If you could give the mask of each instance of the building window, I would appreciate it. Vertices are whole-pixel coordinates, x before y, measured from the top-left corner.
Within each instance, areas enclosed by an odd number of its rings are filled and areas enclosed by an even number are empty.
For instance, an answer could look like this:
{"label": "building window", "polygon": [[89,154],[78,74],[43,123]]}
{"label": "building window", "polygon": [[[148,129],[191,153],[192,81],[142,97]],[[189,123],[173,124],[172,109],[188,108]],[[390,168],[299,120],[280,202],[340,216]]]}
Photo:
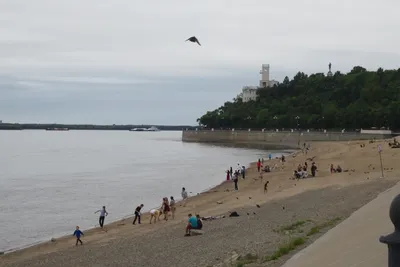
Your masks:
{"label": "building window", "polygon": [[263,87],[266,87],[267,85],[267,83],[266,82],[262,82]]}

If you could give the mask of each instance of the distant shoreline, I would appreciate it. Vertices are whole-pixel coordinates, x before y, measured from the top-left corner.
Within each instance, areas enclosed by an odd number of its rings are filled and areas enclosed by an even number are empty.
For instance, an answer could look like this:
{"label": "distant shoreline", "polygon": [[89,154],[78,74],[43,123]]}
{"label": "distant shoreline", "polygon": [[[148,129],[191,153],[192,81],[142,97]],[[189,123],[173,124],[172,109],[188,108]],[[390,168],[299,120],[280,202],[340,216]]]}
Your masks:
{"label": "distant shoreline", "polygon": [[82,124],[42,124],[26,123],[22,124],[18,123],[6,123],[2,122],[4,123],[0,123],[0,130],[43,130],[55,128],[61,129],[76,130],[130,130],[136,128],[149,128],[153,126],[157,128],[162,131],[181,131],[185,129],[192,130],[196,128],[195,126],[181,125],[135,125],[131,124],[125,125],[115,125],[117,124],[109,125]]}

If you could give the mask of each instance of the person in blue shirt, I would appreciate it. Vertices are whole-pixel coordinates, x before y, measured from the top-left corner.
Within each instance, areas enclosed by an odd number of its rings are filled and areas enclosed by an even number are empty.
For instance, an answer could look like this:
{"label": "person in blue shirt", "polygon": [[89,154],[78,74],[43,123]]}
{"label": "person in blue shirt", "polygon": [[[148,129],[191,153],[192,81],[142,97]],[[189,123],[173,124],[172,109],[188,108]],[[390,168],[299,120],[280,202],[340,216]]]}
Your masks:
{"label": "person in blue shirt", "polygon": [[186,235],[190,235],[190,230],[193,229],[197,229],[198,227],[198,222],[196,217],[194,216],[191,215],[193,214],[188,214],[189,220],[188,218],[188,223],[186,229]]}
{"label": "person in blue shirt", "polygon": [[82,236],[84,235],[82,231],[79,230],[79,226],[76,226],[76,230],[74,231],[73,236],[76,236],[77,240],[76,241],[76,245],[77,247],[79,241],[82,246],[83,244],[83,243],[80,238],[82,234]]}

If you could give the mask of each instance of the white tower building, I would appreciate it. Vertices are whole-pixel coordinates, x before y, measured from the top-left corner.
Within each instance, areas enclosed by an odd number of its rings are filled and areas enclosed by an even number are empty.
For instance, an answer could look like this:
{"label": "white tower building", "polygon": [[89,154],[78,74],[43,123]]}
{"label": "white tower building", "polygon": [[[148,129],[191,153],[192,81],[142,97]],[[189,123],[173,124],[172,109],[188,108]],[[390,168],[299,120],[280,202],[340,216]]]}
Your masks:
{"label": "white tower building", "polygon": [[268,64],[264,64],[263,63],[262,68],[260,71],[261,76],[260,85],[258,86],[263,87],[269,87],[270,80],[269,79],[269,71],[270,65]]}
{"label": "white tower building", "polygon": [[269,74],[270,66],[269,64],[262,64],[262,67],[260,71],[261,76],[259,82],[259,86],[243,86],[241,95],[239,96],[242,98],[243,102],[247,102],[249,101],[256,100],[257,96],[257,91],[259,88],[263,88],[272,87],[277,84],[278,84],[278,81],[268,79],[270,78]]}

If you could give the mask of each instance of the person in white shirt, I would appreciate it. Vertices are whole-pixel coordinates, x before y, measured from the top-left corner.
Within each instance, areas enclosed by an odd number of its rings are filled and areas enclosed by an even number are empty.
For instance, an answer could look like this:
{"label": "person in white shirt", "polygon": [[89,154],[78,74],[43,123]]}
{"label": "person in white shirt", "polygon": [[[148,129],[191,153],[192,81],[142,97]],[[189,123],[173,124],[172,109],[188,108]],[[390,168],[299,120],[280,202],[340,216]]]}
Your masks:
{"label": "person in white shirt", "polygon": [[105,217],[106,216],[108,215],[108,211],[107,213],[106,208],[104,205],[101,210],[96,211],[95,214],[99,212],[100,212],[99,223],[101,228],[103,228]]}
{"label": "person in white shirt", "polygon": [[186,190],[184,186],[182,189],[181,195],[183,200],[182,199],[183,205],[185,207],[187,199],[188,199],[188,195]]}
{"label": "person in white shirt", "polygon": [[240,165],[240,163],[237,164],[237,169],[236,169],[239,175],[240,173],[241,175],[242,167]]}

